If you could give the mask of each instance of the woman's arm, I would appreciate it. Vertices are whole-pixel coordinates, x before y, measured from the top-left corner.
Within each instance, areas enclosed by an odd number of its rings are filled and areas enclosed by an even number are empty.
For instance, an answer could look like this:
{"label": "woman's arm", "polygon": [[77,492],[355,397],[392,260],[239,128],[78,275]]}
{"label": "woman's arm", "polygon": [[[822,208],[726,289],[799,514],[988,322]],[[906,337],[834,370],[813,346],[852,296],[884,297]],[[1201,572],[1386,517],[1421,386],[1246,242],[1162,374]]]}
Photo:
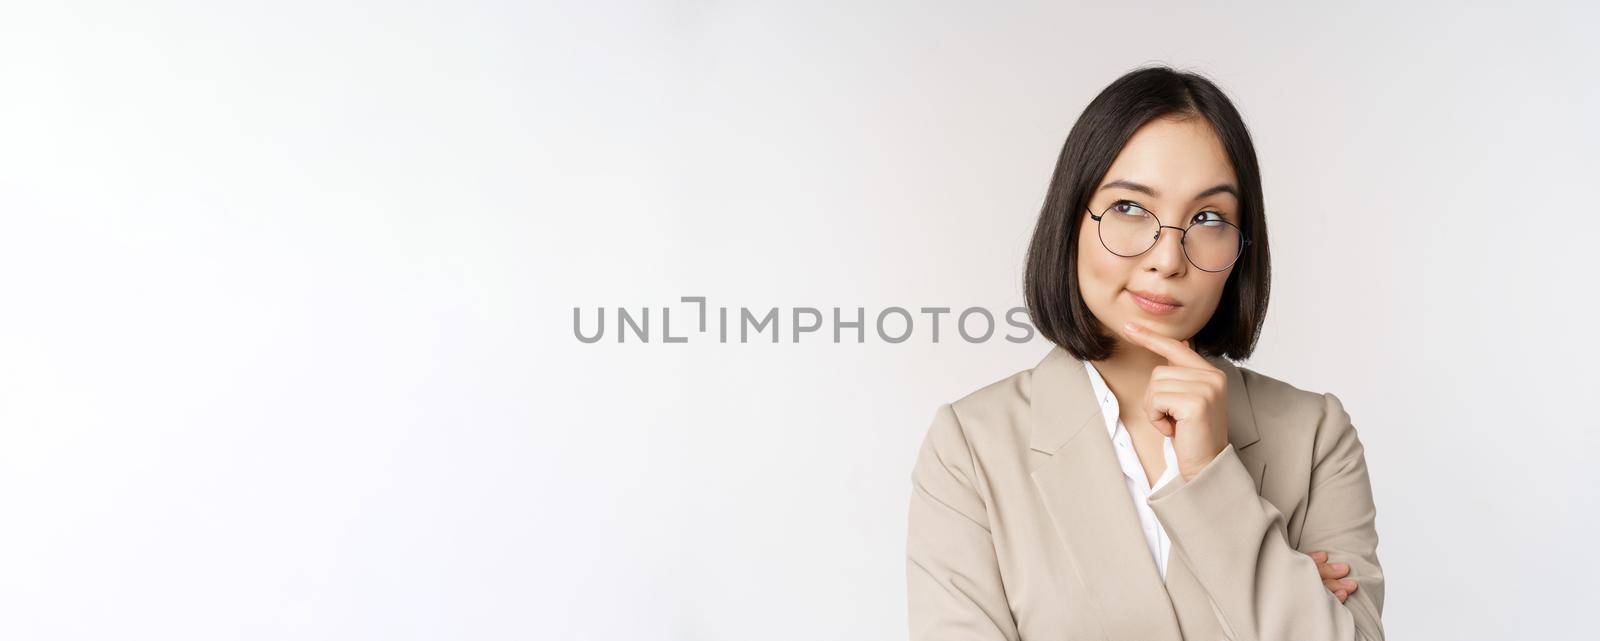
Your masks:
{"label": "woman's arm", "polygon": [[1339,398],[1324,393],[1324,414],[1317,428],[1310,488],[1300,544],[1303,551],[1326,550],[1330,561],[1347,563],[1360,587],[1342,603],[1324,587],[1315,560],[1288,544],[1283,514],[1256,493],[1254,482],[1231,444],[1187,483],[1180,477],[1150,496],[1149,503],[1172,539],[1174,549],[1194,571],[1234,638],[1245,640],[1300,640],[1379,641],[1384,638],[1381,622],[1384,580],[1376,552],[1375,510],[1362,445]]}
{"label": "woman's arm", "polygon": [[1019,637],[1001,581],[984,502],[978,492],[972,453],[952,406],[941,404],[924,439],[913,470],[907,546],[908,602],[911,640],[1019,641]]}

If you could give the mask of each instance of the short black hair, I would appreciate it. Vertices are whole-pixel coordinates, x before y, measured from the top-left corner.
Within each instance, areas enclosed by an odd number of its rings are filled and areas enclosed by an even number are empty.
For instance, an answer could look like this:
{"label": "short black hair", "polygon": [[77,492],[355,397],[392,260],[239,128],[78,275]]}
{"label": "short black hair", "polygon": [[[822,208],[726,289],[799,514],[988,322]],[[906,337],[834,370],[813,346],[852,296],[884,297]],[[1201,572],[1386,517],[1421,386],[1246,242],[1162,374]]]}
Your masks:
{"label": "short black hair", "polygon": [[1043,336],[1081,360],[1103,360],[1113,355],[1117,343],[1080,298],[1077,268],[1078,231],[1091,196],[1134,131],[1154,118],[1204,116],[1219,137],[1239,183],[1242,237],[1249,240],[1226,284],[1219,305],[1207,323],[1191,340],[1198,354],[1243,360],[1252,353],[1266,315],[1270,285],[1270,262],[1259,169],[1251,137],[1237,109],[1217,85],[1197,73],[1178,71],[1166,66],[1148,66],[1126,73],[1101,91],[1084,110],[1065,139],[1027,254],[1024,281],[1024,297],[1034,325]]}

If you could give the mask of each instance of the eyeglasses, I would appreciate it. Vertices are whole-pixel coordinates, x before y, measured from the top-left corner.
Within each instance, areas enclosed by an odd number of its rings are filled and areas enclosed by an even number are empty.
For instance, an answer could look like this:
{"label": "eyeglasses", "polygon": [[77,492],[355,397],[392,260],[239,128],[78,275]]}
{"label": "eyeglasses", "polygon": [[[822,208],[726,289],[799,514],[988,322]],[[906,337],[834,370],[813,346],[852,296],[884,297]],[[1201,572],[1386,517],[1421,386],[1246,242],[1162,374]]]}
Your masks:
{"label": "eyeglasses", "polygon": [[1188,229],[1163,225],[1153,213],[1130,201],[1121,200],[1112,204],[1099,216],[1088,210],[1092,218],[1097,222],[1098,235],[1103,246],[1113,254],[1125,257],[1139,256],[1156,245],[1162,228],[1178,229],[1182,233],[1180,244],[1187,259],[1199,269],[1209,272],[1224,271],[1234,264],[1250,241],[1243,238],[1240,228],[1222,219],[1216,212],[1202,211],[1214,217],[1192,221]]}

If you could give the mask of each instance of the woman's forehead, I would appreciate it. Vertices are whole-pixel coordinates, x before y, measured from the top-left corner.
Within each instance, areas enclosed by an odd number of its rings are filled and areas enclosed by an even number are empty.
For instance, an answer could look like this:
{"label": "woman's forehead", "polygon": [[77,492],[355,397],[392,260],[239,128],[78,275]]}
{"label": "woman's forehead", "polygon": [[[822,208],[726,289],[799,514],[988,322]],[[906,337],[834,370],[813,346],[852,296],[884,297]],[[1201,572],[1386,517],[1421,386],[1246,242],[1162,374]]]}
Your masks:
{"label": "woman's forehead", "polygon": [[1114,160],[1097,190],[1129,184],[1148,187],[1150,196],[1164,198],[1189,198],[1220,184],[1237,185],[1233,169],[1220,140],[1207,122],[1203,118],[1173,119],[1163,118],[1151,121],[1136,131]]}

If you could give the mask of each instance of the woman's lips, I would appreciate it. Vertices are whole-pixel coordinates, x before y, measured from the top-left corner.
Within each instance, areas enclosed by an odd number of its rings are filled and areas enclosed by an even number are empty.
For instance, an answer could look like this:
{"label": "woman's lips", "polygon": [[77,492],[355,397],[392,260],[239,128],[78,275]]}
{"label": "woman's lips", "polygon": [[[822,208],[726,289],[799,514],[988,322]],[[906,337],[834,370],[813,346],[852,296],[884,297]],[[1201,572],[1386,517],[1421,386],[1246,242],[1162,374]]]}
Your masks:
{"label": "woman's lips", "polygon": [[1129,290],[1130,294],[1138,306],[1148,313],[1161,315],[1175,312],[1182,305],[1161,303],[1147,299]]}

